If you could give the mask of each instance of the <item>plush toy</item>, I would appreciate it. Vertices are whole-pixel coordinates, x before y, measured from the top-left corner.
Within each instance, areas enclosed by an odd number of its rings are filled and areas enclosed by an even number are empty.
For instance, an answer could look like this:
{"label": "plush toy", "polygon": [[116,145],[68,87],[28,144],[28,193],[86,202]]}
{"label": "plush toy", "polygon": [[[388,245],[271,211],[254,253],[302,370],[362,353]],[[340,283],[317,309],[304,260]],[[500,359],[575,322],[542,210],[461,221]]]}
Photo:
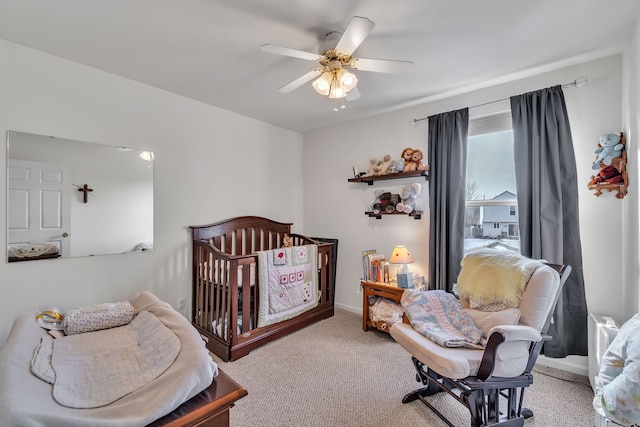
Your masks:
{"label": "plush toy", "polygon": [[415,169],[413,170],[424,171],[428,170],[428,166],[422,161],[423,157],[423,154],[421,150],[417,149],[415,150],[414,150],[412,154],[411,160],[415,165]]}
{"label": "plush toy", "polygon": [[400,194],[401,201],[396,205],[396,209],[401,212],[409,214],[410,213],[417,209],[417,197],[420,193],[421,189],[421,185],[418,183],[414,183],[414,184],[404,187]]}
{"label": "plush toy", "polygon": [[370,162],[369,169],[366,175],[367,176],[376,176],[380,174],[382,161],[380,160],[375,159],[371,159]]}
{"label": "plush toy", "polygon": [[609,184],[618,183],[622,182],[623,178],[619,171],[613,166],[609,165],[604,167],[600,169],[597,176],[592,176],[591,185],[603,183]]}
{"label": "plush toy", "polygon": [[411,161],[413,151],[415,151],[411,148],[407,147],[402,152],[402,153],[401,157],[403,162],[404,162],[403,171],[408,171],[408,169],[412,163],[412,159]]}
{"label": "plush toy", "polygon": [[402,172],[404,168],[404,161],[400,160],[392,160],[389,165],[389,166],[387,170],[387,174],[392,174],[400,172]]}
{"label": "plush toy", "polygon": [[391,156],[387,153],[381,160],[375,159],[370,159],[370,165],[369,170],[366,175],[369,176],[375,176],[387,174],[389,169],[392,162]]}
{"label": "plush toy", "polygon": [[599,137],[599,147],[593,153],[598,155],[592,167],[593,171],[599,169],[601,162],[606,165],[611,165],[613,159],[621,157],[624,146],[620,141],[621,137],[620,133],[608,133]]}
{"label": "plush toy", "polygon": [[388,174],[390,172],[388,172],[392,163],[391,155],[387,154],[383,157],[383,158],[380,165],[380,175]]}
{"label": "plush toy", "polygon": [[375,192],[376,198],[373,202],[368,208],[368,210],[376,214],[381,212],[392,213],[396,210],[396,206],[400,200],[400,196],[384,190],[379,190]]}

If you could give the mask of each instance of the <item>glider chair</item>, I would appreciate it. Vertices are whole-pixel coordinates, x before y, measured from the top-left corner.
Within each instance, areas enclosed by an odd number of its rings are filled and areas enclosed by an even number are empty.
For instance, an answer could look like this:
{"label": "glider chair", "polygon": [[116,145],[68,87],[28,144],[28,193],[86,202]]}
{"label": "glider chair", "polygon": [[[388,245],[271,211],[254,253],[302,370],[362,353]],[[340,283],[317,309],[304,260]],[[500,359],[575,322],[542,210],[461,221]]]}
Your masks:
{"label": "glider chair", "polygon": [[[402,398],[405,404],[419,399],[448,425],[455,426],[430,403],[428,397],[444,390],[469,409],[471,426],[524,426],[524,419],[534,415],[529,409],[523,408],[524,389],[533,383],[532,370],[545,339],[556,303],[563,285],[572,270],[569,265],[555,265],[525,258],[518,254],[492,249],[482,249],[465,256],[458,280],[459,301],[453,294],[442,291],[424,291],[432,300],[420,300],[419,292],[405,291],[402,298],[402,306],[411,324],[395,323],[390,329],[391,336],[410,354],[417,373],[415,380],[422,383],[422,387]],[[504,300],[497,303],[488,302],[485,294],[473,292],[476,278],[485,286],[493,288],[500,284],[516,283],[513,287],[520,288],[509,308],[504,309]],[[429,335],[431,331],[440,332],[457,327],[467,318],[472,318],[470,329],[477,328],[481,337],[476,344],[468,338],[435,339]],[[433,303],[436,294],[450,298],[446,304]],[[426,308],[430,314],[419,320],[415,311]],[[428,323],[440,320],[438,326]],[[455,312],[462,312],[456,320]]]}

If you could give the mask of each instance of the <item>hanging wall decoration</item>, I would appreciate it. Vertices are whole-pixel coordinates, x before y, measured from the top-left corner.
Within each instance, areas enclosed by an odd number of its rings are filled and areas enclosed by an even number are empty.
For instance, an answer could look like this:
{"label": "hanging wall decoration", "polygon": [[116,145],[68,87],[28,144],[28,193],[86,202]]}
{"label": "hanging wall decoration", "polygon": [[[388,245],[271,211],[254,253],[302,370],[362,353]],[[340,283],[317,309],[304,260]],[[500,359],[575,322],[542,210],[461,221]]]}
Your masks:
{"label": "hanging wall decoration", "polygon": [[628,181],[626,167],[627,155],[624,134],[621,132],[609,133],[600,136],[597,148],[593,153],[597,155],[592,166],[595,175],[592,175],[588,187],[591,190],[595,190],[595,196],[600,196],[603,190],[612,191],[617,190],[616,198],[622,199],[626,195],[627,191]]}

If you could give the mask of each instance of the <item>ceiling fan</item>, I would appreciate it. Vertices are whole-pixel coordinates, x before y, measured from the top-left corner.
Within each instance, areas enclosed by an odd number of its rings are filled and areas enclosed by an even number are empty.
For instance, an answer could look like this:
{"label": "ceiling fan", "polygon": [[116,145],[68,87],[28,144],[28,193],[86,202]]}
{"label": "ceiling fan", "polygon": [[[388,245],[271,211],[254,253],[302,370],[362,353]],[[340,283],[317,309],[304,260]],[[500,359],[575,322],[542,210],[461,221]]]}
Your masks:
{"label": "ceiling fan", "polygon": [[321,45],[317,54],[271,44],[262,45],[261,50],[265,52],[318,62],[319,66],[284,86],[278,90],[282,93],[288,93],[316,78],[312,85],[317,92],[332,99],[341,98],[351,101],[360,98],[360,93],[356,87],[357,83],[357,77],[346,69],[348,67],[355,70],[399,74],[411,72],[414,62],[378,59],[354,58],[352,55],[373,29],[376,25],[366,17],[353,16],[344,33],[336,32],[331,32],[326,35],[325,40]]}

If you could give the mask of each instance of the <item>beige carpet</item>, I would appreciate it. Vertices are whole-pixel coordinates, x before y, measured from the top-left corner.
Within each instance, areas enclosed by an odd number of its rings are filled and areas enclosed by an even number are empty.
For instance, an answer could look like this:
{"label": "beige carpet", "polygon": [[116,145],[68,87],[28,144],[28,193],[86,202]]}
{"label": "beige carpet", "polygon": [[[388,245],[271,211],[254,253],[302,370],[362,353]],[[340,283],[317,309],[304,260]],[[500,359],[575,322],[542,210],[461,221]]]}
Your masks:
{"label": "beige carpet", "polygon": [[[221,368],[248,391],[248,395],[239,401],[230,413],[232,427],[280,426],[313,427],[341,426],[408,427],[446,425],[419,401],[406,404],[401,403],[401,397],[420,386],[415,380],[415,372],[409,356],[389,335],[378,331],[362,332],[360,316],[337,309],[335,316],[255,350],[245,357],[233,362],[225,363],[216,358]],[[542,367],[535,370],[534,383],[525,393],[525,405],[534,411],[534,417],[525,421],[525,427],[576,426],[593,426],[592,392],[587,378],[555,369]],[[463,406],[445,393],[430,397],[440,411],[447,415],[457,427],[469,426],[469,414]]]}

